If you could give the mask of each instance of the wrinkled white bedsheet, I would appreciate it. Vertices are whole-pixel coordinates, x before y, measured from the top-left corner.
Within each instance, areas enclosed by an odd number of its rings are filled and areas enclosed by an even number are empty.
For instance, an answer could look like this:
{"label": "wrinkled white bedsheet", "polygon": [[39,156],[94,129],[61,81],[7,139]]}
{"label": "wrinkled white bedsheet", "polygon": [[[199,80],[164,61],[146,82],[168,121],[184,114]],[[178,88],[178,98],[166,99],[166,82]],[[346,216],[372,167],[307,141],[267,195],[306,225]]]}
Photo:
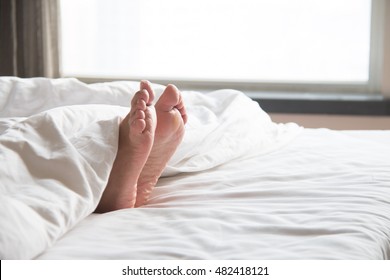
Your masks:
{"label": "wrinkled white bedsheet", "polygon": [[[204,203],[213,198],[213,183],[229,177],[225,173],[215,177],[206,175],[208,171],[217,169],[228,163],[239,163],[245,159],[268,154],[285,146],[298,136],[302,129],[294,124],[275,124],[259,106],[241,93],[233,90],[222,90],[205,94],[194,92],[182,92],[189,117],[183,142],[169,163],[149,205],[141,209],[121,211],[104,215],[91,215],[104,189],[117,148],[118,123],[129,110],[130,99],[138,89],[138,82],[116,82],[87,85],[74,79],[61,79],[53,80],[41,78],[25,79],[10,77],[0,77],[0,259],[29,259],[47,253],[50,259],[50,248],[63,248],[56,242],[61,238],[73,237],[68,231],[76,232],[95,219],[113,218],[107,225],[121,235],[114,225],[122,214],[128,223],[132,221],[145,222],[137,230],[140,237],[148,236],[150,226],[160,228],[168,218],[174,225],[166,224],[166,231],[160,232],[158,239],[150,240],[149,248],[141,246],[146,253],[141,255],[132,250],[134,254],[110,252],[119,258],[162,258],[178,256],[199,257],[214,257],[206,251],[199,255],[197,250],[184,254],[173,250],[178,246],[185,250],[194,246],[181,236],[170,236],[178,242],[164,254],[155,256],[153,248],[159,248],[157,241],[167,244],[164,240],[167,234],[188,234],[200,242],[197,246],[205,246],[203,238],[208,231],[214,237],[213,229],[224,230],[217,222],[222,216],[229,228],[236,223],[235,218],[226,220],[231,210],[227,210],[216,219],[212,214],[199,219],[199,215],[208,208],[199,211],[187,203],[180,194],[165,198],[167,187],[179,191],[178,182],[184,179],[192,180],[203,174],[203,181],[195,183],[195,189],[207,188],[212,192],[193,193],[192,187],[180,189],[195,199],[200,195]],[[221,204],[229,203],[229,196],[234,196],[222,181],[217,184],[226,200]],[[187,229],[182,218],[195,225],[206,225],[203,220],[209,221],[210,228],[195,227]],[[159,205],[166,200],[171,212],[164,214]],[[97,258],[111,256],[91,255],[87,249],[80,257]],[[85,246],[78,242],[69,253],[78,255],[81,251],[73,250]],[[158,99],[164,87],[154,84]],[[127,236],[132,227],[140,225],[135,223],[122,232]],[[74,256],[65,254],[52,257],[66,258]],[[176,209],[176,204],[185,206],[185,210]],[[154,223],[155,218],[161,220],[160,226]],[[103,237],[96,231],[97,236]]]}
{"label": "wrinkled white bedsheet", "polygon": [[51,248],[41,255],[39,259],[345,259],[390,259],[390,131],[337,132],[325,129],[306,129],[288,145],[274,152],[231,161],[209,170],[195,173],[184,173],[176,176],[161,179],[148,205],[142,208],[123,210],[100,215],[94,214],[85,219]]}

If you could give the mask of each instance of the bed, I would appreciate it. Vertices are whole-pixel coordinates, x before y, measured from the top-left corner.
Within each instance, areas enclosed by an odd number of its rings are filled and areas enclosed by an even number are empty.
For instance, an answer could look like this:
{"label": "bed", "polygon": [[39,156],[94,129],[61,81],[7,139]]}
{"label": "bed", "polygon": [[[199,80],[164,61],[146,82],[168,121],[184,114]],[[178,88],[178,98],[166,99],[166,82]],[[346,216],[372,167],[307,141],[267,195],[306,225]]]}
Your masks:
{"label": "bed", "polygon": [[[138,89],[139,83],[127,81],[87,84],[71,78],[61,79],[0,77],[0,259],[140,259],[144,260],[187,259],[197,260],[252,259],[277,260],[390,259],[390,131],[335,131],[327,129],[305,129],[293,123],[275,124],[259,105],[240,92],[226,89],[207,93],[182,91],[189,117],[183,141],[169,163],[146,205],[136,209],[124,209],[102,214],[93,213],[104,189],[117,148],[119,120],[128,112],[131,97]],[[160,85],[152,85],[158,96],[164,88]]]}

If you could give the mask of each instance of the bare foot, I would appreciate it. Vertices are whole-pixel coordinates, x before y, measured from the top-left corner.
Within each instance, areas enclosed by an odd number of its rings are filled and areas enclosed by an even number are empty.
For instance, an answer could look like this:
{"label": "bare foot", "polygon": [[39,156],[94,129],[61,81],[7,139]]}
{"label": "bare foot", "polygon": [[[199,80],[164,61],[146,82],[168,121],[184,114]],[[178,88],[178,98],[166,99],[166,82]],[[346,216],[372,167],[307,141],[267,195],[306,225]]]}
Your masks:
{"label": "bare foot", "polygon": [[156,128],[156,113],[154,108],[151,104],[154,98],[154,93],[141,88],[141,90],[135,94],[131,102],[131,109],[128,115],[121,121],[119,129],[119,139],[117,155],[114,161],[108,183],[97,208],[95,211],[101,213],[126,208],[131,208],[135,206],[137,193],[137,181],[149,155],[154,142],[154,135]]}
{"label": "bare foot", "polygon": [[[138,180],[137,197],[135,207],[143,206],[147,201],[149,196],[157,182],[168,162],[176,150],[184,135],[184,126],[187,121],[187,116],[181,94],[177,88],[173,85],[168,85],[155,105],[155,107],[157,118],[157,125],[155,133],[154,143],[150,154]],[[147,90],[150,95],[154,95],[152,88],[148,82],[144,82],[141,86],[141,88]]]}

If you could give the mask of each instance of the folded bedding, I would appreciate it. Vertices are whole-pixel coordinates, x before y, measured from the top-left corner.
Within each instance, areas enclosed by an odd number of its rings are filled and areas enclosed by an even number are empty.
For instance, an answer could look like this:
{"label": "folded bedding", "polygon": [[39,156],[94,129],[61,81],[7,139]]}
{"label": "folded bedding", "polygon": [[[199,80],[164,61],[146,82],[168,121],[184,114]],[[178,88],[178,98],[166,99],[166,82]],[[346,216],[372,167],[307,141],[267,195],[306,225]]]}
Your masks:
{"label": "folded bedding", "polygon": [[[139,87],[137,82],[116,82],[87,85],[75,79],[49,79],[41,78],[23,79],[12,77],[0,77],[0,186],[0,259],[30,259],[41,255],[54,246],[72,230],[76,230],[82,221],[87,222],[96,215],[90,215],[95,209],[105,187],[117,149],[118,137],[118,124],[129,111],[130,100]],[[208,171],[229,163],[267,154],[280,150],[296,138],[303,130],[295,124],[275,124],[257,104],[240,92],[232,90],[221,90],[205,94],[191,91],[183,92],[183,98],[186,104],[189,117],[183,141],[164,171],[162,180],[178,180],[186,174],[197,174]],[[158,98],[165,87],[159,85],[153,85]],[[150,205],[133,211],[143,211],[150,213]]]}

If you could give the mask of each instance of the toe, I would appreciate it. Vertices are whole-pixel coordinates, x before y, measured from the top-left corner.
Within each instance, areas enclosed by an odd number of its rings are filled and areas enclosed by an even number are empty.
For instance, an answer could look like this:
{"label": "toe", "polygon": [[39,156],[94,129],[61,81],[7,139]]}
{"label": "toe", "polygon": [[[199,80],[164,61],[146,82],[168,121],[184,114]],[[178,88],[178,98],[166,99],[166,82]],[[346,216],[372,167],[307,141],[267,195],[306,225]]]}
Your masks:
{"label": "toe", "polygon": [[188,118],[187,115],[186,110],[181,93],[180,92],[177,88],[176,86],[170,84],[166,88],[157,102],[155,106],[157,111],[162,111],[167,112],[176,109],[178,110],[183,120],[184,124],[186,123]]}
{"label": "toe", "polygon": [[131,102],[131,107],[134,108],[141,109],[143,109],[138,107],[144,104],[145,104],[145,108],[148,101],[150,98],[149,99],[149,94],[147,90],[139,90],[134,96]]}
{"label": "toe", "polygon": [[155,106],[157,110],[166,111],[170,111],[179,104],[180,98],[180,93],[178,89],[173,85],[168,85],[157,102]]}
{"label": "toe", "polygon": [[145,110],[147,106],[146,101],[143,99],[138,99],[136,102],[135,107],[134,105],[135,109],[140,110]]}
{"label": "toe", "polygon": [[134,119],[145,119],[145,114],[144,110],[136,110],[134,114]]}
{"label": "toe", "polygon": [[131,133],[138,134],[139,134],[143,133],[146,127],[146,124],[145,119],[135,119],[130,125],[131,128],[130,129]]}
{"label": "toe", "polygon": [[188,114],[187,116],[186,110],[184,106],[180,107],[182,108],[178,108],[179,111],[183,120],[184,124],[186,124],[188,119]]}
{"label": "toe", "polygon": [[177,105],[175,107],[180,113],[184,123],[185,124],[187,123],[187,119],[188,119],[186,110],[183,99],[181,93],[179,96],[179,100]]}
{"label": "toe", "polygon": [[155,95],[150,82],[146,80],[142,80],[140,83],[140,89],[142,90],[146,90],[148,92],[149,96],[147,103],[147,105],[151,105],[154,99]]}

